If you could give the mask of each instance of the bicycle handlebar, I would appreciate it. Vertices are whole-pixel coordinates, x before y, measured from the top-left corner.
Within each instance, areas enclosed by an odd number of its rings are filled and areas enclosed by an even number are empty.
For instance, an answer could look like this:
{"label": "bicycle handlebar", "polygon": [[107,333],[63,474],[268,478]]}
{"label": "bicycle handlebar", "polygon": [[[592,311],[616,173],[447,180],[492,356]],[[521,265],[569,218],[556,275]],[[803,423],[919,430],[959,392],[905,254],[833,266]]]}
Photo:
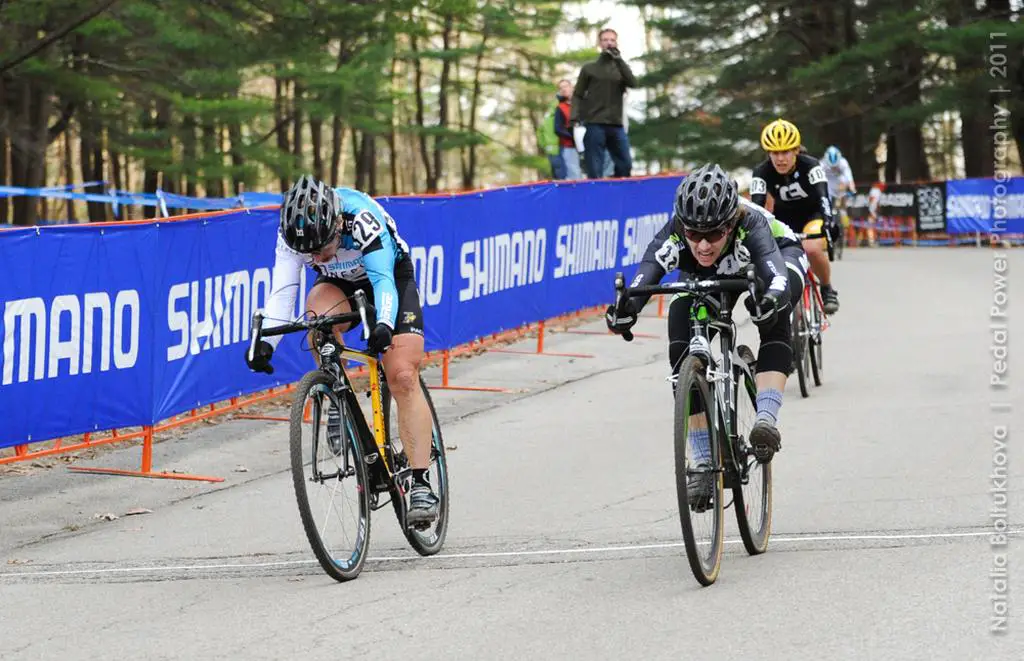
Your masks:
{"label": "bicycle handlebar", "polygon": [[250,360],[254,358],[256,348],[264,337],[289,334],[293,332],[329,328],[339,324],[361,322],[363,330],[362,336],[364,341],[369,340],[368,311],[374,311],[373,306],[367,303],[365,293],[361,290],[357,290],[353,296],[358,310],[332,315],[318,316],[311,319],[293,322],[267,329],[263,329],[264,316],[260,312],[256,312],[253,317],[249,351]]}
{"label": "bicycle handlebar", "polygon": [[[747,267],[745,275],[723,276],[712,278],[690,278],[676,282],[626,288],[623,274],[619,272],[615,277],[616,300],[615,309],[617,314],[621,309],[624,301],[637,296],[649,296],[670,293],[691,293],[701,298],[720,293],[738,293],[747,292],[757,301],[758,282],[752,265]],[[624,341],[631,342],[633,338],[631,331],[627,330],[622,333]],[[756,304],[756,310],[760,314],[760,306]]]}

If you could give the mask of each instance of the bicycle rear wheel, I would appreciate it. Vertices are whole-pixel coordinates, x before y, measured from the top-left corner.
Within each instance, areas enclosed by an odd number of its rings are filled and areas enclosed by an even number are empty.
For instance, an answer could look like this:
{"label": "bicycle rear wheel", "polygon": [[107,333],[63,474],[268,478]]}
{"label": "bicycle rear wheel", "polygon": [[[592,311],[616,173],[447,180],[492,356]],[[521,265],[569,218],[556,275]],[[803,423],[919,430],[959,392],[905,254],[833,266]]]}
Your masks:
{"label": "bicycle rear wheel", "polygon": [[436,554],[442,547],[446,538],[449,516],[449,485],[446,456],[441,429],[428,388],[421,378],[420,386],[429,408],[432,424],[432,433],[430,463],[428,469],[428,479],[439,501],[437,519],[426,529],[411,528],[405,523],[408,506],[406,499],[411,483],[411,471],[405,454],[398,422],[396,406],[383,378],[382,387],[386,433],[391,445],[391,459],[394,473],[401,482],[392,492],[392,500],[399,523],[411,547],[420,554],[426,556]]}
{"label": "bicycle rear wheel", "polygon": [[767,549],[771,526],[772,498],[772,462],[764,463],[758,462],[748,441],[756,416],[756,385],[750,377],[737,367],[734,371],[734,401],[736,406],[732,413],[732,429],[736,435],[736,443],[733,449],[736,462],[740,470],[738,478],[733,484],[734,507],[743,544],[749,555],[763,554]]}
{"label": "bicycle rear wheel", "polygon": [[[297,386],[290,417],[290,449],[293,483],[302,524],[315,556],[326,573],[337,581],[346,581],[356,578],[362,570],[367,554],[370,532],[370,508],[367,469],[352,410],[332,391],[333,378],[321,371],[313,371],[306,374]],[[332,408],[338,415],[341,425],[328,436],[328,417]]]}
{"label": "bicycle rear wheel", "polygon": [[823,365],[822,344],[823,340],[824,312],[818,297],[817,287],[814,294],[811,298],[810,316],[812,333],[808,336],[808,346],[809,361],[815,386],[822,386]]}
{"label": "bicycle rear wheel", "polygon": [[[723,476],[719,434],[710,418],[711,402],[703,361],[695,356],[688,356],[679,369],[675,400],[674,423],[675,466],[678,507],[687,556],[691,570],[698,582],[705,586],[713,584],[719,574],[724,542]],[[702,490],[691,499],[688,492],[691,482],[710,484],[710,489]]]}
{"label": "bicycle rear wheel", "polygon": [[798,378],[799,387],[802,397],[807,398],[809,394],[807,379],[808,364],[806,322],[803,300],[802,299],[794,306],[792,320],[792,344],[794,365]]}

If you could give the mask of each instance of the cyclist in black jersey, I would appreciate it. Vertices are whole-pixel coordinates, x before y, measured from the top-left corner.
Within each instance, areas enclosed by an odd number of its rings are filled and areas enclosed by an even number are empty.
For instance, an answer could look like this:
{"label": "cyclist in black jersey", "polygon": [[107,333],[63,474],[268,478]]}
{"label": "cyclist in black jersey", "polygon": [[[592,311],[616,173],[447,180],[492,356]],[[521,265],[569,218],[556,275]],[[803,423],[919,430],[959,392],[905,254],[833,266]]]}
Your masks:
{"label": "cyclist in black jersey", "polygon": [[[826,174],[817,159],[802,151],[800,133],[796,126],[784,119],[777,119],[764,127],[761,136],[761,144],[770,157],[754,168],[750,188],[751,200],[758,205],[764,205],[768,194],[772,195],[774,201],[773,214],[796,232],[810,234],[818,233],[825,229],[833,237],[838,229],[830,201]],[[820,284],[825,313],[834,315],[839,309],[838,295],[831,282],[831,268],[825,239],[803,240],[803,246]]]}
{"label": "cyclist in black jersey", "polygon": [[[787,265],[773,232],[770,215],[766,210],[739,198],[735,182],[717,165],[707,164],[687,176],[677,189],[672,218],[650,243],[632,281],[634,287],[659,283],[668,273],[678,270],[684,276],[734,275],[752,264],[766,288],[759,301],[760,315],[749,296],[745,302],[759,331],[760,345],[756,363],[757,415],[749,440],[762,457],[780,449],[781,436],[776,426],[788,375],[792,369],[790,305],[793,296],[802,294],[802,279],[789,277]],[[691,339],[690,296],[680,293],[670,303],[668,325],[670,363],[675,374],[688,353]],[[620,334],[634,326],[649,296],[627,299],[619,311],[613,304],[606,309],[606,324],[612,332]],[[691,440],[701,461],[700,448],[708,448],[707,430],[692,430],[696,437]],[[711,488],[712,484],[696,480],[687,487],[696,497]],[[799,244],[790,239],[790,245],[799,252]]]}

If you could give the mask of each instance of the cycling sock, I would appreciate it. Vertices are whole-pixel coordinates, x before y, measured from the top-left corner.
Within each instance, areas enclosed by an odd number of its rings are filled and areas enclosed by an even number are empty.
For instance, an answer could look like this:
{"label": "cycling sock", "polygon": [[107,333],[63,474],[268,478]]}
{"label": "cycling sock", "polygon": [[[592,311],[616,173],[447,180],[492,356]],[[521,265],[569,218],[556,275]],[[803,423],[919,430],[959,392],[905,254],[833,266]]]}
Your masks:
{"label": "cycling sock", "polygon": [[694,459],[698,462],[710,461],[710,447],[709,434],[707,428],[702,429],[691,429],[689,432],[689,441],[690,445],[694,450]]}
{"label": "cycling sock", "polygon": [[756,404],[757,412],[756,421],[765,421],[773,425],[777,423],[780,408],[783,402],[783,393],[776,389],[768,389],[757,393]]}
{"label": "cycling sock", "polygon": [[418,484],[426,486],[430,486],[427,476],[427,469],[413,469],[412,472],[413,480],[414,484]]}

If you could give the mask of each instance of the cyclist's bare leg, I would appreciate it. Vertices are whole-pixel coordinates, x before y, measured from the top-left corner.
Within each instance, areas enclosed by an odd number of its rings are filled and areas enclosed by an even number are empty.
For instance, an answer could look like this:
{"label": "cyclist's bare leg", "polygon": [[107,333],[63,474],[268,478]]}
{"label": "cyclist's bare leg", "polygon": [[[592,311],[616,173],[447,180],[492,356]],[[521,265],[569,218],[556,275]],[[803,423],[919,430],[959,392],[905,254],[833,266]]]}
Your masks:
{"label": "cyclist's bare leg", "polygon": [[755,381],[758,393],[771,389],[783,392],[787,381],[787,377],[784,373],[776,371],[767,371],[765,372],[760,372],[755,375]]}
{"label": "cyclist's bare leg", "polygon": [[389,388],[396,402],[399,429],[405,452],[413,469],[425,469],[429,467],[433,423],[428,405],[420,385],[419,377],[420,367],[424,358],[424,337],[413,333],[402,333],[393,337],[392,346],[383,356],[383,365]]}
{"label": "cyclist's bare leg", "polygon": [[[306,300],[306,314],[319,316],[348,313],[352,310],[350,303],[343,292],[334,285],[322,282],[311,289]],[[341,324],[334,327],[335,336],[339,343],[343,343],[342,335],[348,328],[350,324]],[[319,365],[319,354],[311,348],[311,353]]]}
{"label": "cyclist's bare leg", "polygon": [[825,239],[811,239],[802,241],[803,248],[807,255],[814,273],[817,277],[821,285],[826,287],[831,284],[831,266],[828,258],[827,247]]}

